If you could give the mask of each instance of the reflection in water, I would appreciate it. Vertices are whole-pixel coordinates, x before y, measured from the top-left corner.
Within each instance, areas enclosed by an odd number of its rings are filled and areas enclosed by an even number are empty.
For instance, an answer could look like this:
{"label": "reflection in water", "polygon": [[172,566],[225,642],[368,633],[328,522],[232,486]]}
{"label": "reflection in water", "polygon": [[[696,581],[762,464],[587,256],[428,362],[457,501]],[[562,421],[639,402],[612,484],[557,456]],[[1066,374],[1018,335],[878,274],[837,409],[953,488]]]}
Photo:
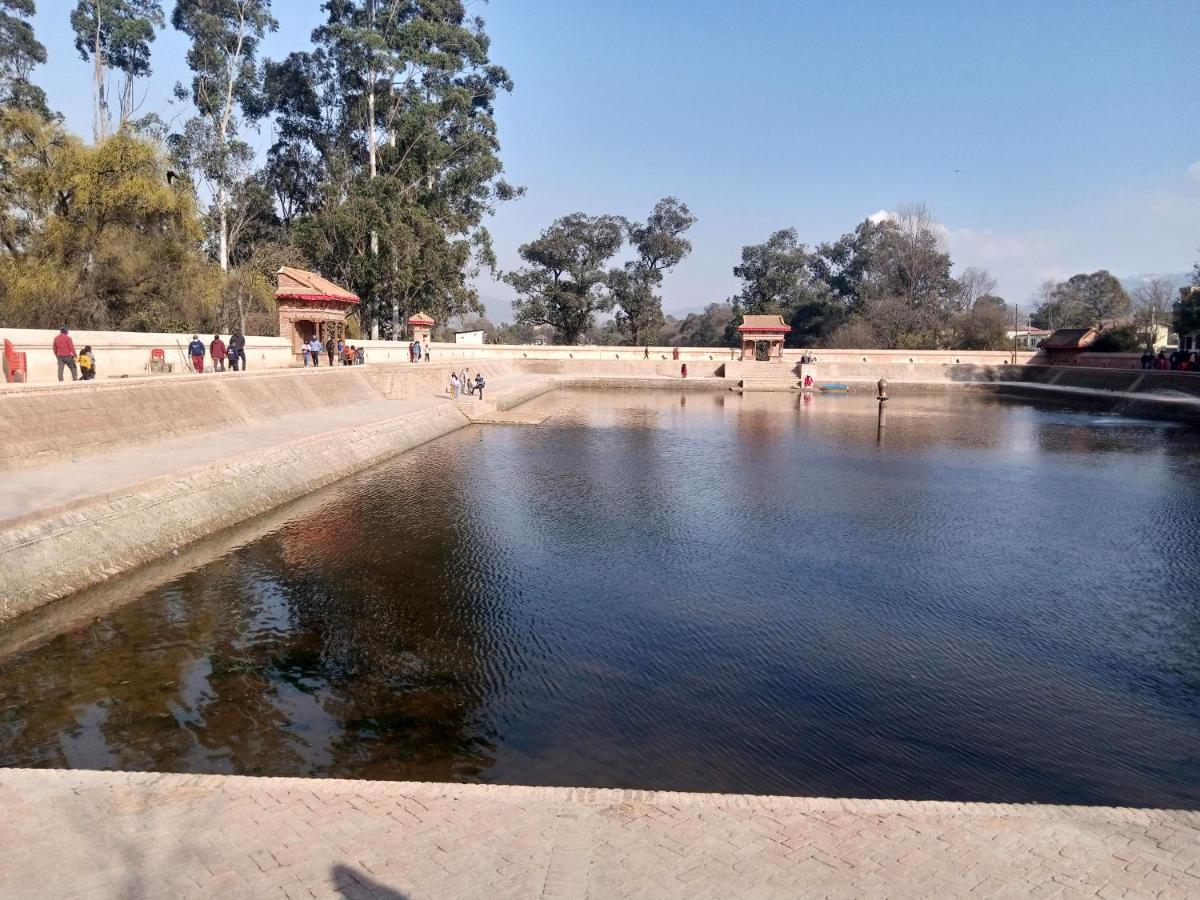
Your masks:
{"label": "reflection in water", "polygon": [[1200,807],[1200,611],[1192,597],[1200,500],[1200,437],[1192,430],[959,393],[894,396],[881,443],[874,397],[568,392],[533,401],[550,418],[540,427],[466,429],[304,501],[262,523],[263,534],[154,579],[143,574],[104,588],[91,616],[46,614],[51,634],[36,641],[29,625],[0,659],[0,764],[590,785],[814,794]]}

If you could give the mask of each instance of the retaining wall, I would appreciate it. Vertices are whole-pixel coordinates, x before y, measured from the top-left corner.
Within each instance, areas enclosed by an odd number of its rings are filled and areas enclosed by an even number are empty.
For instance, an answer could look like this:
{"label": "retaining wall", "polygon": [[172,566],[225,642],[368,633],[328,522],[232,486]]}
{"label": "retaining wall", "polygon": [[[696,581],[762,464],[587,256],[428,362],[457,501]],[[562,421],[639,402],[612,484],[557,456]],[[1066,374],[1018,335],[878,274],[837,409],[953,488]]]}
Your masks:
{"label": "retaining wall", "polygon": [[[320,429],[320,410],[383,399],[406,399],[442,390],[453,367],[448,364],[385,368],[363,366],[198,375],[170,375],[150,379],[95,381],[86,383],[8,386],[0,392],[0,470],[43,464],[67,455],[82,455],[190,433],[205,433],[218,440],[223,428],[308,411],[314,413],[314,429]],[[490,380],[514,373],[513,364],[485,362],[472,366]]]}

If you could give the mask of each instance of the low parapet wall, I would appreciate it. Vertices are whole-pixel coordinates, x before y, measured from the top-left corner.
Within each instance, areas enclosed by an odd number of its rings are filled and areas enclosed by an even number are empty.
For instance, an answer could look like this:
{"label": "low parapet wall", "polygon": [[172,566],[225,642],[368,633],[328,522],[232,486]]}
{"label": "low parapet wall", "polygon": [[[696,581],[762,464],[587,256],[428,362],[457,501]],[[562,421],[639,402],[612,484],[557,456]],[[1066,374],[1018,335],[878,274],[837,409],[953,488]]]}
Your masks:
{"label": "low parapet wall", "polygon": [[[470,361],[548,362],[569,365],[603,363],[621,365],[639,363],[665,367],[657,374],[677,374],[680,363],[687,363],[696,374],[713,374],[721,364],[740,360],[740,351],[724,347],[501,345],[433,343],[430,348],[434,363]],[[71,333],[76,349],[91,345],[97,360],[99,381],[148,375],[152,350],[163,350],[176,375],[190,371],[186,351],[192,333],[174,334],[76,330]],[[933,370],[950,365],[977,365],[1028,364],[1040,359],[1037,353],[977,351],[841,350],[813,350],[797,349],[784,351],[784,362],[794,365],[804,354],[815,353],[821,365],[915,366],[919,370]],[[0,328],[0,339],[11,340],[17,351],[26,353],[29,384],[53,383],[57,381],[57,362],[50,348],[57,331],[49,330]],[[288,337],[247,336],[247,362],[250,372],[299,366]],[[355,339],[349,342],[364,349],[368,365],[407,365],[409,342]],[[622,377],[637,374],[634,370],[614,369],[609,373]],[[207,348],[213,335],[201,334]]]}

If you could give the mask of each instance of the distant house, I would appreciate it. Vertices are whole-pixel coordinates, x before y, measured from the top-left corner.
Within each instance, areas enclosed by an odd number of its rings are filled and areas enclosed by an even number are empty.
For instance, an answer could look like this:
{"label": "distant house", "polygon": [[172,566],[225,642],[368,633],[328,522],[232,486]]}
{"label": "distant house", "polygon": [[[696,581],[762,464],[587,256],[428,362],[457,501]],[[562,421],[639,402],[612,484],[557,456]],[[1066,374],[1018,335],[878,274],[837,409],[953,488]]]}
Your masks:
{"label": "distant house", "polygon": [[458,332],[455,335],[455,344],[477,344],[481,345],[485,343],[485,332],[481,330]]}
{"label": "distant house", "polygon": [[1172,351],[1177,349],[1179,337],[1165,325],[1156,325],[1153,329],[1145,328],[1139,329],[1136,333],[1137,340],[1140,347],[1152,347],[1155,352],[1162,351]]}
{"label": "distant house", "polygon": [[1069,328],[1056,330],[1039,344],[1045,353],[1048,365],[1075,365],[1079,354],[1096,341],[1100,332],[1094,328]]}
{"label": "distant house", "polygon": [[1006,332],[1007,340],[1018,349],[1025,350],[1035,350],[1040,342],[1048,338],[1054,333],[1050,330],[1026,326],[1015,330],[1011,329]]}

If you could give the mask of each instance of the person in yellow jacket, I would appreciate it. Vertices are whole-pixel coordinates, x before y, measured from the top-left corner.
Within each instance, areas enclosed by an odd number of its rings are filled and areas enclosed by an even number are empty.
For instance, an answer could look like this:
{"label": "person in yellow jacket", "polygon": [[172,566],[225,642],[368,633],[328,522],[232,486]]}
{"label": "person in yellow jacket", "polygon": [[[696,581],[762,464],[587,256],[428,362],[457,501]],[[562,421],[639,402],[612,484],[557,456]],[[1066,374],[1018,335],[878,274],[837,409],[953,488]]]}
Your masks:
{"label": "person in yellow jacket", "polygon": [[83,348],[78,357],[78,363],[82,380],[91,380],[95,378],[96,371],[94,354],[89,344]]}

